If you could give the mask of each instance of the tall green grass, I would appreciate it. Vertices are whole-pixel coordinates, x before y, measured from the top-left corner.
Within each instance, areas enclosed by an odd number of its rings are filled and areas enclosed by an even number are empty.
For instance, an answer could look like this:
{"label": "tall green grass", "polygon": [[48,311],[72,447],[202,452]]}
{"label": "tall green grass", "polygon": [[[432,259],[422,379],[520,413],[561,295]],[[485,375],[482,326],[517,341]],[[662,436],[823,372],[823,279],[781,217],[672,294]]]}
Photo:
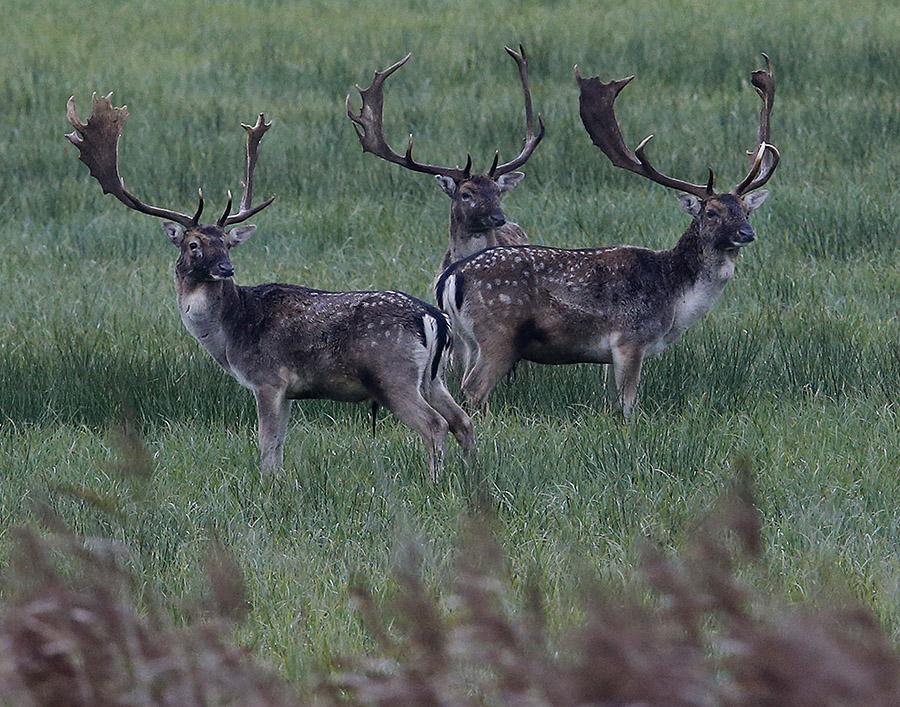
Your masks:
{"label": "tall green grass", "polygon": [[[643,536],[677,546],[720,490],[733,459],[746,455],[758,476],[768,563],[778,579],[772,591],[801,597],[818,584],[843,584],[874,607],[892,635],[900,633],[897,587],[898,431],[895,402],[900,374],[898,213],[900,12],[892,3],[686,2],[274,2],[122,3],[9,0],[0,76],[6,111],[0,150],[0,461],[0,558],[9,554],[6,528],[38,519],[48,503],[78,532],[113,537],[134,547],[133,561],[146,582],[175,597],[199,591],[199,561],[211,537],[231,548],[249,579],[253,610],[239,637],[295,677],[367,643],[345,589],[360,572],[387,589],[401,538],[421,541],[427,578],[445,576],[459,518],[484,498],[496,509],[516,589],[533,569],[548,593],[551,619],[563,624],[583,577],[617,578],[634,561]],[[572,65],[607,78],[638,74],[618,102],[618,115],[629,145],[653,132],[652,157],[663,171],[698,180],[711,165],[722,189],[742,178],[755,132],[758,101],[747,80],[761,50],[771,54],[779,82],[771,136],[783,155],[769,201],[752,219],[758,235],[715,311],[645,368],[638,418],[628,428],[605,410],[600,367],[526,367],[496,389],[488,411],[477,414],[478,463],[467,471],[451,446],[447,477],[434,487],[426,480],[421,444],[395,420],[382,416],[373,440],[365,407],[323,402],[295,404],[283,475],[259,478],[252,397],[218,370],[180,324],[171,283],[175,254],[156,223],[103,196],[66,140],[65,102],[73,93],[84,118],[93,91],[109,92],[132,110],[120,147],[120,168],[127,185],[147,201],[188,211],[201,185],[214,212],[226,189],[240,190],[244,123],[261,111],[276,121],[261,150],[255,193],[279,197],[256,221],[261,229],[233,255],[240,284],[283,281],[330,289],[398,288],[425,298],[446,242],[447,200],[431,181],[362,154],[342,104],[345,95],[411,50],[414,58],[387,83],[385,113],[389,139],[397,146],[413,131],[419,158],[455,164],[469,151],[482,169],[497,148],[505,159],[518,152],[524,132],[520,86],[503,46],[521,42],[529,53],[533,98],[547,125],[547,136],[525,168],[527,179],[506,198],[506,214],[526,228],[533,242],[573,247],[627,242],[661,249],[674,243],[687,222],[672,194],[610,166],[580,127]],[[154,474],[144,487],[134,487],[111,431],[128,422],[145,438]]]}

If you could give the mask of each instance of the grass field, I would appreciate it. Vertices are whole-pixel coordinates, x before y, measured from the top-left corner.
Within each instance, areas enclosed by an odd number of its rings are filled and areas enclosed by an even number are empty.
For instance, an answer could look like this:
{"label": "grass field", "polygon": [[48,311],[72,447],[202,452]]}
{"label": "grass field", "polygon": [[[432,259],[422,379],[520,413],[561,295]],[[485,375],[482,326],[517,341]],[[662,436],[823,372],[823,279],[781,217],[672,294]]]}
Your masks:
{"label": "grass field", "polygon": [[[298,681],[344,654],[365,649],[367,639],[348,600],[347,583],[363,575],[383,597],[391,588],[391,568],[405,542],[420,542],[426,578],[446,579],[461,518],[473,502],[490,501],[515,585],[537,576],[555,628],[572,623],[581,582],[594,576],[627,591],[642,539],[677,548],[728,482],[733,461],[746,457],[755,473],[764,527],[767,590],[791,600],[836,593],[860,598],[875,610],[890,636],[900,637],[900,430],[895,399],[900,388],[900,253],[896,175],[900,168],[900,7],[891,2],[545,2],[444,2],[436,0],[349,2],[79,2],[6,0],[0,80],[5,119],[0,148],[0,465],[0,559],[9,558],[11,526],[37,521],[46,502],[77,532],[126,542],[139,578],[175,602],[197,599],[203,591],[202,559],[212,538],[229,547],[248,579],[252,609],[237,638]],[[120,168],[127,185],[146,201],[189,212],[199,185],[216,212],[227,188],[239,191],[245,123],[262,110],[275,122],[261,150],[255,193],[279,197],[256,221],[260,231],[233,255],[239,283],[292,282],[327,289],[401,289],[424,298],[446,244],[447,202],[429,176],[413,175],[362,153],[343,107],[344,95],[411,50],[413,58],[387,85],[386,126],[394,146],[414,131],[418,158],[451,165],[470,152],[481,170],[497,148],[505,160],[519,151],[524,128],[518,79],[503,46],[522,42],[529,53],[533,99],[548,131],[504,207],[536,243],[570,247],[623,243],[660,248],[672,245],[688,223],[672,193],[610,166],[579,124],[573,63],[586,75],[639,76],[618,100],[618,116],[629,145],[654,132],[650,153],[661,170],[697,182],[712,165],[722,189],[742,178],[755,134],[758,99],[747,81],[763,50],[772,57],[779,82],[771,136],[783,156],[768,201],[752,219],[759,239],[742,255],[736,276],[713,313],[644,369],[640,412],[628,428],[605,410],[599,367],[529,367],[497,388],[488,412],[477,415],[478,467],[466,476],[454,446],[443,482],[428,483],[421,444],[397,421],[383,415],[372,440],[367,407],[324,403],[295,404],[281,476],[259,477],[252,396],[219,371],[179,322],[172,283],[175,252],[155,222],[104,196],[66,140],[65,102],[73,93],[85,118],[92,92],[109,92],[132,110],[120,148]],[[120,472],[141,460],[117,443],[116,428],[135,424],[149,453],[147,480]]]}

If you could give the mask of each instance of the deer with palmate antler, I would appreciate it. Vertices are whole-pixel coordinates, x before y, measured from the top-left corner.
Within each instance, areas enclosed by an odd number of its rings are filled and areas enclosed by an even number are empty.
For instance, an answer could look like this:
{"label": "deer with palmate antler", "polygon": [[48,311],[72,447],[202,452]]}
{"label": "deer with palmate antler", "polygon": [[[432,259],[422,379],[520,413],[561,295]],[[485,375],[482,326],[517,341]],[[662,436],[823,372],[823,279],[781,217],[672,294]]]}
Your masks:
{"label": "deer with palmate antler", "polygon": [[683,193],[678,197],[693,221],[672,249],[657,251],[631,246],[574,250],[529,246],[493,248],[450,266],[436,282],[437,304],[450,314],[466,365],[461,388],[466,402],[481,405],[502,376],[521,359],[548,364],[607,363],[607,388],[611,398],[628,419],[634,410],[642,364],[646,358],[658,353],[710,310],[733,275],[739,251],[756,238],[747,218],[769,195],[760,188],[772,177],[780,156],[769,141],[769,119],[775,95],[774,74],[767,56],[767,69],[753,72],[751,81],[762,99],[757,146],[751,153],[751,171],[729,192],[715,193],[712,169],[706,184],[693,184],[663,175],[652,166],[644,153],[649,136],[632,152],[625,144],[612,108],[617,95],[634,77],[605,83],[597,77],[585,79],[575,70],[580,89],[580,114],[588,134],[613,164]]}
{"label": "deer with palmate antler", "polygon": [[347,401],[371,400],[389,409],[425,440],[432,479],[440,472],[444,445],[449,428],[467,454],[474,446],[472,423],[446,390],[443,377],[451,340],[447,317],[434,306],[400,292],[328,292],[288,284],[235,285],[229,251],[255,233],[255,225],[238,225],[272,203],[274,197],[252,207],[253,177],[260,141],[270,126],[261,114],[254,126],[245,125],[247,139],[243,195],[238,213],[232,214],[231,192],[225,211],[215,223],[200,224],[204,196],[193,216],[145,204],[127,190],[118,172],[117,146],[128,108],[113,108],[110,94],[101,98],[93,97],[93,116],[84,124],[78,117],[73,99],[69,99],[67,117],[76,130],[67,136],[104,190],[133,210],[165,219],[162,228],[180,252],[175,269],[177,300],[184,326],[225,371],[254,393],[257,406],[261,469],[276,470],[283,466],[283,447],[292,399],[319,398]]}
{"label": "deer with palmate antler", "polygon": [[527,236],[519,225],[507,221],[500,202],[500,196],[515,187],[525,175],[517,170],[527,161],[544,136],[545,129],[542,119],[538,116],[540,131],[535,135],[531,96],[528,84],[527,57],[521,44],[518,52],[505,48],[517,64],[524,93],[526,120],[525,144],[520,154],[509,162],[498,164],[499,153],[495,153],[492,165],[486,173],[472,174],[472,159],[468,153],[465,168],[447,167],[416,162],[412,156],[412,136],[410,134],[405,155],[395,152],[388,144],[384,135],[383,116],[383,82],[409,60],[411,53],[384,71],[376,72],[370,88],[362,89],[357,85],[363,103],[359,115],[353,112],[348,94],[346,102],[347,114],[354,124],[363,150],[412,171],[434,175],[440,187],[450,199],[450,241],[440,266],[439,273],[452,263],[489,247],[527,243]]}

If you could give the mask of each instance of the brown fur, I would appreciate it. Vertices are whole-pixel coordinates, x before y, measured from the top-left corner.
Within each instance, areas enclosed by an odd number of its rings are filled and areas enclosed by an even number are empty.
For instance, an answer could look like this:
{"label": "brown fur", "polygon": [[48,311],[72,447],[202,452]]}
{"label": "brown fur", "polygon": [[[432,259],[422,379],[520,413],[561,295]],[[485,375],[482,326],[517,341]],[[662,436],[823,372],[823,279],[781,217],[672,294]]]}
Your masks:
{"label": "brown fur", "polygon": [[242,288],[233,282],[229,249],[247,239],[255,227],[242,227],[227,233],[219,226],[207,225],[185,230],[170,221],[163,225],[172,242],[180,249],[175,278],[179,307],[184,325],[227,373],[253,392],[257,403],[261,468],[267,471],[281,468],[291,399],[317,398],[352,401],[371,400],[393,412],[426,441],[430,473],[434,479],[441,469],[444,441],[449,429],[467,454],[474,446],[472,423],[451,397],[443,382],[444,363],[449,346],[449,328],[440,310],[401,292],[327,292],[299,286],[273,283]]}
{"label": "brown fur", "polygon": [[617,401],[627,418],[634,408],[643,359],[659,352],[711,309],[733,274],[739,248],[755,238],[747,220],[750,211],[764,201],[766,192],[744,200],[727,193],[702,201],[692,200],[684,207],[696,212],[692,223],[673,249],[657,251],[631,246],[570,250],[533,246],[497,247],[452,265],[439,279],[436,289],[437,302],[452,318],[454,330],[462,345],[465,364],[462,391],[467,403],[482,404],[498,381],[521,359],[548,364],[611,363]]}

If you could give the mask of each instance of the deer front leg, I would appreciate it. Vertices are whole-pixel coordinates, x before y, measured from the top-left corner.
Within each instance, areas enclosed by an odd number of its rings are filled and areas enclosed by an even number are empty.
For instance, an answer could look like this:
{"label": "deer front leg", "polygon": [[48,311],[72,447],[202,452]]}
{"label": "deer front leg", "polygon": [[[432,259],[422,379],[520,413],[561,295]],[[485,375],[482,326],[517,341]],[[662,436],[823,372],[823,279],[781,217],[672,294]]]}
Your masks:
{"label": "deer front leg", "polygon": [[289,419],[291,401],[285,397],[285,389],[266,386],[254,390],[257,405],[258,419],[258,435],[260,455],[260,467],[263,472],[274,472],[283,468],[283,447]]}
{"label": "deer front leg", "polygon": [[637,402],[637,393],[644,352],[643,347],[635,344],[626,343],[615,345],[612,352],[613,356],[612,368],[617,392],[616,399],[619,407],[626,421],[629,421]]}
{"label": "deer front leg", "polygon": [[613,364],[604,364],[604,371],[607,402],[611,409],[616,411],[620,411],[620,404],[618,390],[616,383],[615,368]]}

